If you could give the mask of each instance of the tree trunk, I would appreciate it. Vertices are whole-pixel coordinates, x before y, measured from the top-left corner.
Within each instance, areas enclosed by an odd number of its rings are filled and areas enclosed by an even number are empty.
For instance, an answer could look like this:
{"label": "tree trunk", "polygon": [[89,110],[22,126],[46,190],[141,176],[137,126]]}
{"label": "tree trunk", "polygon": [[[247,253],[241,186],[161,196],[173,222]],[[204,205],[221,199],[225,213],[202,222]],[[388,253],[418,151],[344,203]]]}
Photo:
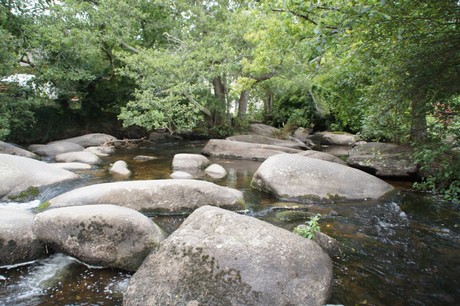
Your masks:
{"label": "tree trunk", "polygon": [[410,140],[418,143],[422,143],[426,141],[427,123],[426,119],[427,109],[426,104],[424,99],[420,98],[414,98],[411,102],[411,119],[410,136]]}
{"label": "tree trunk", "polygon": [[218,105],[217,106],[213,108],[212,117],[212,124],[215,125],[219,125],[223,123],[223,120],[225,116],[227,107],[226,102],[226,89],[221,77],[219,76],[215,77],[212,81],[214,92]]}
{"label": "tree trunk", "polygon": [[241,119],[244,118],[247,112],[248,97],[248,93],[247,90],[243,90],[240,95],[238,102],[238,113],[237,117]]}

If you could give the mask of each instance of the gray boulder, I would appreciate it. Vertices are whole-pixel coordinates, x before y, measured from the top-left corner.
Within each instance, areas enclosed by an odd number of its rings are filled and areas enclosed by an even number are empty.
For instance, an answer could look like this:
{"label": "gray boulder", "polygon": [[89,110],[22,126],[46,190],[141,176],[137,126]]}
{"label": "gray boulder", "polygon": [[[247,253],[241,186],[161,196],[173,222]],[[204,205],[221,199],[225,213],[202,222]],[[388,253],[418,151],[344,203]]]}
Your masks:
{"label": "gray boulder", "polygon": [[349,152],[349,156],[347,159],[347,163],[351,166],[381,177],[394,177],[407,178],[413,176],[417,173],[417,165],[412,160],[411,154],[412,156],[413,151],[410,147],[391,144],[370,142],[355,147]]}
{"label": "gray boulder", "polygon": [[55,156],[55,160],[59,162],[67,162],[65,163],[74,162],[79,162],[89,164],[96,164],[101,162],[100,158],[95,154],[90,152],[67,152],[69,153],[65,153],[59,154]]}
{"label": "gray boulder", "polygon": [[284,147],[297,149],[302,150],[307,149],[307,147],[304,142],[300,142],[285,140],[278,139],[265,136],[257,135],[235,135],[237,136],[233,136],[226,138],[228,140],[251,143],[271,145]]}
{"label": "gray boulder", "polygon": [[299,153],[296,153],[299,155],[322,160],[336,163],[344,165],[348,165],[347,164],[345,161],[338,157],[334,155],[328,153],[311,150],[310,150]]}
{"label": "gray boulder", "polygon": [[176,154],[173,158],[172,164],[172,168],[175,170],[185,170],[189,169],[196,170],[203,169],[205,168],[211,164],[207,157],[204,156],[199,154],[189,154],[184,153],[180,154]]}
{"label": "gray boulder", "polygon": [[15,145],[1,141],[0,142],[0,153],[3,154],[7,154],[25,157],[30,158],[37,158],[39,157],[35,154],[31,152],[21,148]]}
{"label": "gray boulder", "polygon": [[114,175],[125,177],[129,177],[132,174],[128,167],[127,163],[124,161],[120,160],[115,162],[114,163],[108,171]]}
{"label": "gray boulder", "polygon": [[323,132],[322,143],[324,145],[337,145],[350,146],[354,144],[357,140],[356,141],[356,136],[351,134],[345,133],[335,133],[325,132],[324,134]]}
{"label": "gray boulder", "polygon": [[60,154],[70,152],[77,152],[82,151],[85,149],[80,145],[75,143],[69,142],[60,141],[58,142],[54,142],[43,146],[39,146],[33,147],[31,148],[35,148],[31,151],[41,156],[51,157]]}
{"label": "gray boulder", "polygon": [[302,127],[298,127],[300,128],[297,128],[293,135],[296,138],[302,141],[303,142],[309,141],[309,138],[308,138],[312,131],[311,129],[307,129]]}
{"label": "gray boulder", "polygon": [[99,146],[104,146],[118,140],[116,137],[107,134],[99,133],[91,133],[93,134],[88,134],[76,137],[66,139],[62,140],[62,141],[74,143],[86,148],[86,147]]}
{"label": "gray boulder", "polygon": [[217,164],[212,164],[204,170],[205,172],[205,173],[214,178],[222,178],[226,176],[227,175],[227,171],[221,166]]}
{"label": "gray boulder", "polygon": [[73,180],[80,177],[75,174],[65,170],[54,167],[49,164],[33,159],[5,154],[0,154],[0,175],[2,182],[0,185],[0,198],[16,200],[22,200],[34,198],[38,195],[40,188],[50,185],[68,180]]}
{"label": "gray boulder", "polygon": [[284,147],[269,145],[259,144],[217,139],[210,139],[202,151],[203,155],[221,158],[236,159],[250,160],[263,161],[273,155],[283,153],[298,153],[303,151],[295,149]]}
{"label": "gray boulder", "polygon": [[173,179],[193,179],[193,175],[189,173],[182,171],[176,171],[169,175]]}
{"label": "gray boulder", "polygon": [[162,242],[158,250],[148,256],[142,265],[131,278],[123,299],[124,306],[133,305],[324,305],[329,297],[332,283],[332,264],[328,255],[314,242],[254,218],[240,215],[222,209],[206,206],[197,210],[187,218],[178,230]]}
{"label": "gray boulder", "polygon": [[358,200],[373,199],[377,199],[394,189],[391,185],[371,175],[357,169],[335,163],[310,158],[303,156],[291,154],[280,154],[271,157],[264,162],[259,168],[254,175],[251,186],[257,189],[274,194],[278,198],[302,202],[328,202]]}
{"label": "gray boulder", "polygon": [[21,210],[10,208],[0,208],[0,266],[5,265],[9,265],[34,260],[43,255],[45,250],[44,246],[35,236],[32,229],[34,217],[34,214]]}
{"label": "gray boulder", "polygon": [[135,271],[146,257],[164,238],[164,233],[156,224],[147,217],[136,211],[128,208],[112,205],[90,205],[86,206],[69,207],[49,210],[36,215],[33,228],[36,237],[56,250],[68,254],[90,264],[118,268],[130,271]]}
{"label": "gray boulder", "polygon": [[138,211],[171,214],[184,214],[193,212],[193,210],[205,205],[211,205],[229,209],[239,210],[245,208],[242,191],[217,185],[210,182],[186,179],[180,180],[167,180],[145,180],[116,182],[92,185],[76,189],[58,196],[50,200],[51,207],[58,207],[82,205],[110,203],[131,208]]}

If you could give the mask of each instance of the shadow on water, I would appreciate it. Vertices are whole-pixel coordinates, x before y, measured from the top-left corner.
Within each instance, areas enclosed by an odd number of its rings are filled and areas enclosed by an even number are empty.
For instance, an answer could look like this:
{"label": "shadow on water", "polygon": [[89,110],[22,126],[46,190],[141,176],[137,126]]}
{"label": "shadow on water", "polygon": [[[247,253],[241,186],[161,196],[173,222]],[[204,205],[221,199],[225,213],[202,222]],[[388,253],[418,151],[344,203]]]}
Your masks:
{"label": "shadow on water", "polygon": [[[248,204],[248,210],[241,213],[261,219],[290,231],[305,220],[289,221],[280,218],[278,212],[285,210],[304,210],[312,215],[321,214],[320,224],[321,230],[347,246],[348,251],[334,257],[334,282],[330,304],[357,305],[460,305],[460,247],[460,209],[429,195],[407,191],[404,184],[399,186],[400,191],[386,200],[327,204],[303,204],[284,202],[250,188],[250,181],[261,162],[213,159],[229,172],[224,179],[213,179],[202,173],[197,175],[202,179],[241,190]],[[18,267],[0,267],[0,305],[120,305],[123,291],[131,274],[115,270],[89,267],[72,258],[57,253],[51,257]],[[60,193],[80,186],[117,180],[108,173],[109,165],[117,160],[125,160],[133,173],[131,180],[167,179],[172,172],[171,161],[175,153],[200,153],[203,143],[199,142],[171,144],[134,149],[119,150],[112,156],[105,158],[103,164],[95,166],[91,171],[81,172],[82,179],[76,182],[61,185],[49,190],[42,197],[48,199]],[[169,235],[180,226],[187,216],[150,216]],[[146,155],[156,158],[148,161],[137,161],[132,158],[138,155]]]}

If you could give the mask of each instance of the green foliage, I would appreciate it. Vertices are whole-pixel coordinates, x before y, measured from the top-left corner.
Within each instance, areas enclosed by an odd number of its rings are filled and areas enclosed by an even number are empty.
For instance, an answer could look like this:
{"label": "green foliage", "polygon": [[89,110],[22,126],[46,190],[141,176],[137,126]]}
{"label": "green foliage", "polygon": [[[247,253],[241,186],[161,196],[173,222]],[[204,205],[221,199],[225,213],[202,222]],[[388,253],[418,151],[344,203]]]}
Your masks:
{"label": "green foliage", "polygon": [[297,226],[298,227],[294,228],[294,233],[295,233],[305,238],[309,239],[313,239],[315,236],[316,232],[320,232],[320,227],[318,222],[320,218],[320,214],[318,214],[310,218],[310,220],[305,222],[305,224]]}

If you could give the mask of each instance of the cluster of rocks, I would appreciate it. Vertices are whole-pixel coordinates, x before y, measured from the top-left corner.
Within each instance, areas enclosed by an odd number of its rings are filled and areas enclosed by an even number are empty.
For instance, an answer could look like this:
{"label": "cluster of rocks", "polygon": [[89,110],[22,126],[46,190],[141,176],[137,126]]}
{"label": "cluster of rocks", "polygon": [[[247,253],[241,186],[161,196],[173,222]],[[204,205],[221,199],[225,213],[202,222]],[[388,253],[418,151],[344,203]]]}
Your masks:
{"label": "cluster of rocks", "polygon": [[[89,264],[135,271],[124,297],[124,305],[157,304],[212,304],[216,301],[227,304],[306,305],[324,305],[329,297],[332,281],[332,265],[329,255],[315,242],[251,217],[241,215],[235,212],[246,209],[243,192],[195,178],[222,178],[227,174],[226,169],[210,160],[217,158],[241,159],[263,161],[250,182],[253,188],[269,193],[281,200],[316,203],[358,200],[379,199],[393,190],[392,186],[375,176],[355,168],[360,168],[377,175],[392,176],[390,157],[408,153],[400,147],[384,147],[370,143],[356,144],[356,137],[352,135],[327,133],[310,135],[307,130],[298,130],[294,135],[282,140],[273,138],[274,128],[254,124],[251,128],[256,135],[240,135],[221,140],[211,139],[199,154],[176,154],[172,162],[172,177],[181,179],[121,181],[92,185],[75,189],[57,196],[46,202],[47,209],[37,214],[5,208],[0,209],[0,265],[32,260],[44,255],[46,249],[66,253]],[[31,152],[0,142],[0,167],[0,173],[5,182],[0,187],[0,198],[11,199],[33,189],[78,179],[78,175],[67,170],[99,163],[102,156],[113,153],[106,144],[115,140],[103,134],[93,134],[93,142],[83,136],[29,148]],[[168,237],[146,214],[189,215],[182,225]],[[350,153],[347,161],[332,154],[313,150],[319,138],[321,147],[335,145],[349,148]],[[132,175],[125,161],[116,161],[109,172],[125,178]],[[65,163],[47,163],[37,160],[40,156]],[[411,175],[415,169],[408,167],[396,175]],[[331,240],[322,236],[316,242],[330,244]],[[138,160],[147,160],[154,157],[139,156]]]}

